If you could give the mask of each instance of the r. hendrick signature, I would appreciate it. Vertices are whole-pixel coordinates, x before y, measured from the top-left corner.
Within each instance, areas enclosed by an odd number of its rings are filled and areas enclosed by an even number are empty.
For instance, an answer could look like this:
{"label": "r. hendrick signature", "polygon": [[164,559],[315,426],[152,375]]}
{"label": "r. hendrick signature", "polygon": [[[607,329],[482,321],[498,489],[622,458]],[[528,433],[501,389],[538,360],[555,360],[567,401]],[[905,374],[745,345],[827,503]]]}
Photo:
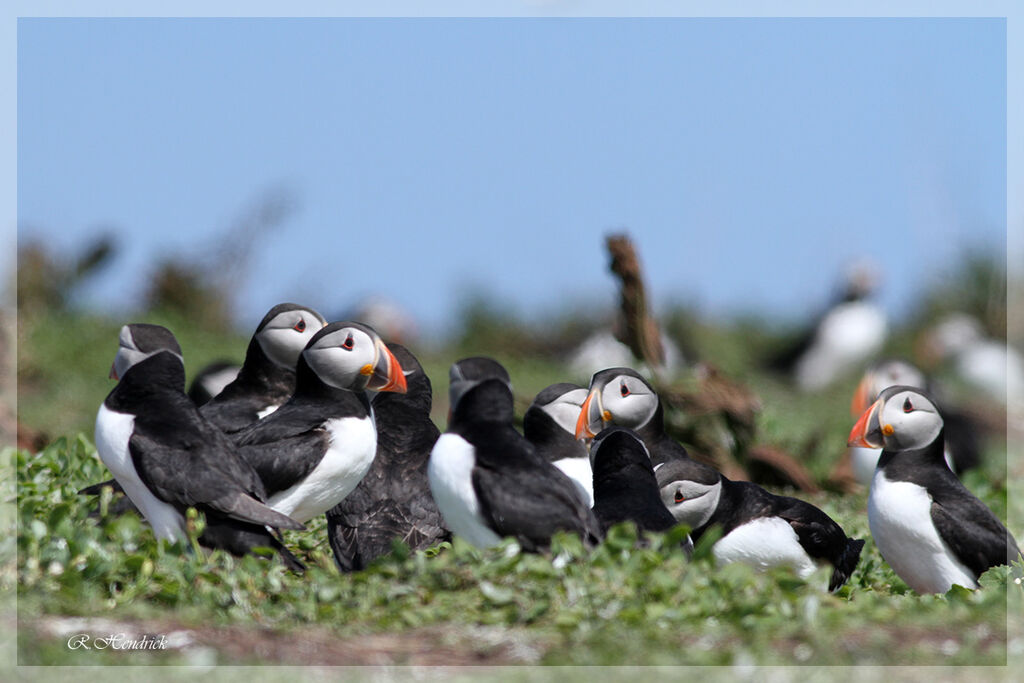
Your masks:
{"label": "r. hendrick signature", "polygon": [[89,650],[163,650],[168,648],[167,640],[164,635],[144,635],[136,637],[130,637],[123,633],[98,636],[83,633],[72,635],[67,642],[68,648],[72,650],[84,649]]}

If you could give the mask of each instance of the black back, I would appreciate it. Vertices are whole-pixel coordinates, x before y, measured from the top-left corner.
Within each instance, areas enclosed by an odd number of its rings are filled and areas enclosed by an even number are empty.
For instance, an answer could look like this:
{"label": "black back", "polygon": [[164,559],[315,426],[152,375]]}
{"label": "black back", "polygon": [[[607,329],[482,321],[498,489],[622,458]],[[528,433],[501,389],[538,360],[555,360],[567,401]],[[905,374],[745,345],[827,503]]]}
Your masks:
{"label": "black back", "polygon": [[215,397],[219,392],[212,392],[206,383],[208,378],[230,369],[241,369],[234,362],[226,360],[219,360],[206,365],[193,379],[188,389],[187,395],[197,407],[202,407]]}
{"label": "black back", "polygon": [[430,418],[432,391],[430,380],[413,354],[399,344],[389,343],[389,347],[406,373],[407,390],[405,394],[386,392],[376,394],[372,401],[378,435],[376,455],[371,468],[349,496],[327,512],[328,537],[337,564],[342,571],[361,570],[376,558],[389,552],[393,538],[402,540],[413,550],[428,548],[450,538],[442,517],[430,492],[427,470],[430,453],[440,433]]}
{"label": "black back", "polygon": [[594,511],[604,531],[614,524],[625,521],[633,521],[641,531],[663,531],[675,525],[675,519],[661,501],[658,485],[650,459],[644,446],[632,430],[620,427],[604,429],[596,438],[593,447],[594,497]]}
{"label": "black back", "polygon": [[563,530],[579,533],[586,542],[596,542],[601,534],[598,520],[580,498],[572,480],[538,454],[536,450],[513,426],[513,395],[504,379],[494,378],[478,383],[461,397],[453,412],[449,431],[459,435],[475,448],[475,464],[472,474],[472,484],[486,523],[499,535],[516,537],[525,550],[533,550],[547,546],[553,533]]}

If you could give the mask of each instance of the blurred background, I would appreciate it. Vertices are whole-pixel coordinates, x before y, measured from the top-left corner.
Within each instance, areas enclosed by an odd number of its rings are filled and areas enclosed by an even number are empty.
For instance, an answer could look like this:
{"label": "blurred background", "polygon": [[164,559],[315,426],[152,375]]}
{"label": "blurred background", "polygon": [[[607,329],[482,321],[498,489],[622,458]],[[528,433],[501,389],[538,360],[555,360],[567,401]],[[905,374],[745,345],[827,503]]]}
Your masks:
{"label": "blurred background", "polygon": [[[18,25],[18,433],[26,445],[91,428],[121,323],[143,320],[168,324],[182,343],[189,377],[214,359],[240,360],[257,322],[276,302],[293,301],[315,307],[329,319],[362,318],[420,354],[435,386],[435,409],[442,426],[448,363],[471,352],[491,355],[508,364],[524,402],[550,381],[588,381],[588,366],[613,356],[580,357],[609,335],[624,340],[618,281],[609,270],[608,234],[627,234],[639,257],[647,303],[674,358],[668,373],[697,392],[713,370],[757,396],[758,428],[766,440],[792,454],[809,453],[851,425],[849,399],[864,364],[884,355],[905,356],[944,379],[950,393],[997,426],[1006,407],[958,372],[956,353],[935,341],[934,332],[953,313],[970,315],[972,335],[1006,345],[1006,23],[1000,19],[21,19]],[[866,283],[856,294],[883,314],[887,326],[880,345],[826,382],[807,388],[773,364],[849,293],[851,281]],[[808,462],[813,474],[823,480],[843,442]]]}

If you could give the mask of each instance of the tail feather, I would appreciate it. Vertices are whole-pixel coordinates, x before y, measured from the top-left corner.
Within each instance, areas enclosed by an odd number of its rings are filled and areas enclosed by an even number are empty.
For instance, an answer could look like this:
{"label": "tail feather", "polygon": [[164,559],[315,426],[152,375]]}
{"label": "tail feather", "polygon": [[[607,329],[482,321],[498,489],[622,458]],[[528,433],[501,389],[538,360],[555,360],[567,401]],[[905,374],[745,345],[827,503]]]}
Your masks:
{"label": "tail feather", "polygon": [[237,519],[281,529],[304,530],[305,525],[285,515],[274,510],[245,493],[238,492],[221,498],[209,504],[215,509]]}
{"label": "tail feather", "polygon": [[858,562],[865,543],[864,539],[848,539],[842,554],[835,564],[835,568],[832,574],[829,585],[829,592],[835,592],[848,580],[855,568]]}

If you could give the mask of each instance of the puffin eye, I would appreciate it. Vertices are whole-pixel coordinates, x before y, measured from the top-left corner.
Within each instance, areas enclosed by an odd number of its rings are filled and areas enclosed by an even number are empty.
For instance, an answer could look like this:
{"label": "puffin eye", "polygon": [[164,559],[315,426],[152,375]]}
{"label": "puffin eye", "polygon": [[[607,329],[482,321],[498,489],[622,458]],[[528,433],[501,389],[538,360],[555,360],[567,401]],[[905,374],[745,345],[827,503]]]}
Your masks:
{"label": "puffin eye", "polygon": [[350,332],[342,346],[344,348],[347,350],[352,350],[354,347],[354,340],[353,336]]}
{"label": "puffin eye", "polygon": [[298,332],[304,332],[306,328],[305,320],[300,318],[298,322],[293,326],[293,329]]}
{"label": "puffin eye", "polygon": [[630,391],[625,383],[622,383],[620,389],[621,396],[624,397],[630,395]]}
{"label": "puffin eye", "polygon": [[914,408],[908,396],[905,400],[903,406],[903,412],[906,413],[913,412]]}
{"label": "puffin eye", "polygon": [[674,497],[674,502],[678,504],[683,502],[686,499],[681,490],[677,490]]}

